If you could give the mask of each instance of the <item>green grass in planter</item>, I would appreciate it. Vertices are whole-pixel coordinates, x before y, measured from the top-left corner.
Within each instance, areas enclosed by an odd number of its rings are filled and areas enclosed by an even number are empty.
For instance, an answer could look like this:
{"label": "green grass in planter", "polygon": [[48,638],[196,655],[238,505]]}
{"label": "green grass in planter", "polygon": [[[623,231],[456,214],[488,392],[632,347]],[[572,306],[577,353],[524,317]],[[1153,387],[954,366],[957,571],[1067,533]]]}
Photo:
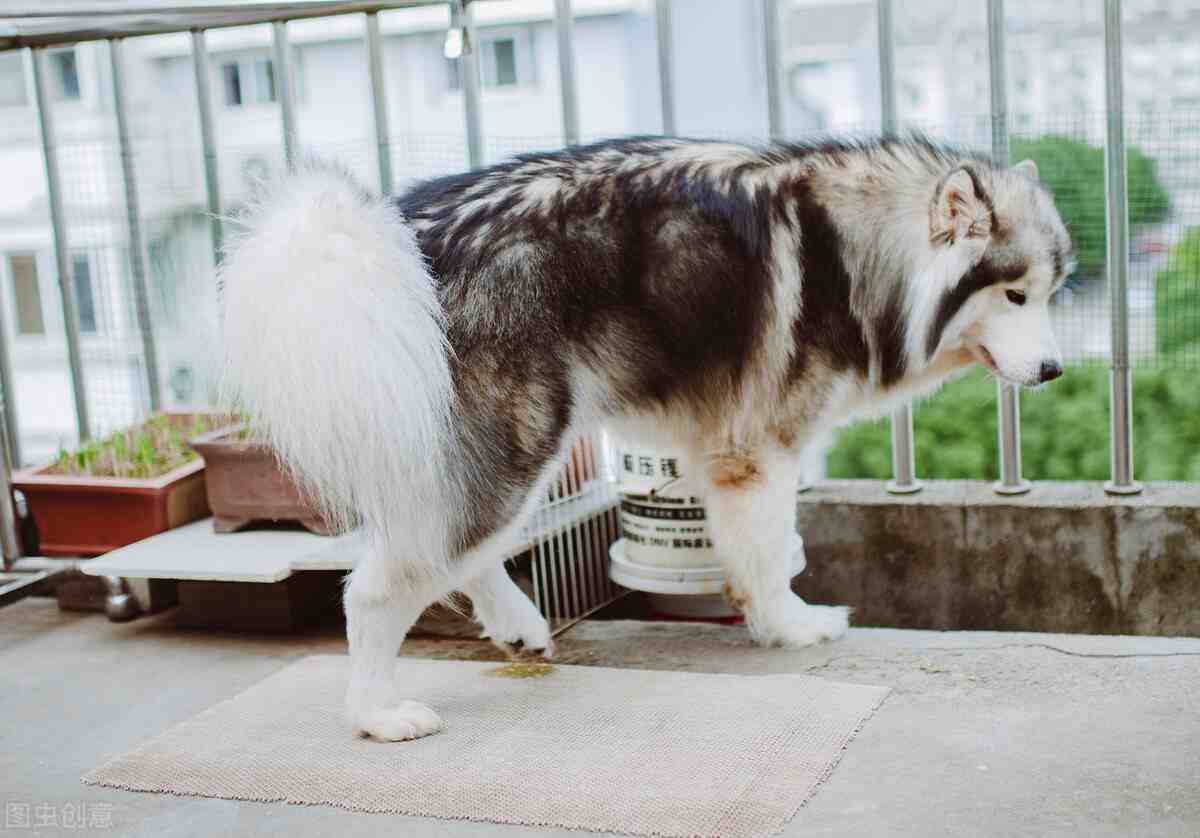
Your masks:
{"label": "green grass in planter", "polygon": [[147,479],[160,476],[197,458],[196,452],[189,447],[187,440],[213,428],[211,417],[198,414],[189,421],[162,415],[153,417],[141,424],[112,434],[102,439],[90,441],[73,451],[61,449],[55,462],[47,469],[47,473],[61,475]]}

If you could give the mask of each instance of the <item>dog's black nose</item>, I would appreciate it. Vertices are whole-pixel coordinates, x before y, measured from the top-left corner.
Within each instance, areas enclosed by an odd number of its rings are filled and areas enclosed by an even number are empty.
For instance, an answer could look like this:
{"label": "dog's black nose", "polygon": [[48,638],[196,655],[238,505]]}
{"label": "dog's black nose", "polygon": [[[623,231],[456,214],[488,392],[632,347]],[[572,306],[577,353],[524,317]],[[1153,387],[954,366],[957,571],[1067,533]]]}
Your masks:
{"label": "dog's black nose", "polygon": [[1061,376],[1063,371],[1061,366],[1057,362],[1049,361],[1042,361],[1040,369],[1040,382],[1045,383],[1053,380]]}

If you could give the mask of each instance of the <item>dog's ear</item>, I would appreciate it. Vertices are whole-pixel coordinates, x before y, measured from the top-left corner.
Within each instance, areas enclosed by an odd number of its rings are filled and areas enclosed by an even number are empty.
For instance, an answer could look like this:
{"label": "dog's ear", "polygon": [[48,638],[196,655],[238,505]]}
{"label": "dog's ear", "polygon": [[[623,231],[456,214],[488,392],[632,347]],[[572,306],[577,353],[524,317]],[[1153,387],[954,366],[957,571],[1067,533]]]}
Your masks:
{"label": "dog's ear", "polygon": [[1011,167],[1014,171],[1035,181],[1039,180],[1038,168],[1036,162],[1031,159],[1026,159]]}
{"label": "dog's ear", "polygon": [[974,174],[964,165],[948,173],[939,184],[932,206],[930,237],[935,243],[952,244],[965,238],[985,238],[991,231],[991,213],[990,202]]}

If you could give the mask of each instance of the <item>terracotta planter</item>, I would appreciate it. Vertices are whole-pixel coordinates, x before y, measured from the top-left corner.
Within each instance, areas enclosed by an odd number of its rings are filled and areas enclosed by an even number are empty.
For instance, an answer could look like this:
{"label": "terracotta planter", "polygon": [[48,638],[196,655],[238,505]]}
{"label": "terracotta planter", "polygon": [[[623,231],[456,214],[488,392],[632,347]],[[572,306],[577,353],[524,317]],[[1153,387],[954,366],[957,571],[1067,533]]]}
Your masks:
{"label": "terracotta planter", "polygon": [[213,514],[214,531],[220,533],[236,532],[256,522],[267,521],[296,521],[313,533],[329,535],[331,530],[289,477],[280,469],[271,450],[260,443],[237,439],[244,429],[243,425],[231,425],[199,436],[189,441],[193,448],[200,453],[207,465],[205,480],[208,502]]}
{"label": "terracotta planter", "polygon": [[46,473],[48,466],[18,471],[13,478],[13,486],[24,494],[39,534],[41,555],[50,556],[96,556],[208,515],[204,486],[204,460],[197,459],[159,477],[151,479],[73,476]]}

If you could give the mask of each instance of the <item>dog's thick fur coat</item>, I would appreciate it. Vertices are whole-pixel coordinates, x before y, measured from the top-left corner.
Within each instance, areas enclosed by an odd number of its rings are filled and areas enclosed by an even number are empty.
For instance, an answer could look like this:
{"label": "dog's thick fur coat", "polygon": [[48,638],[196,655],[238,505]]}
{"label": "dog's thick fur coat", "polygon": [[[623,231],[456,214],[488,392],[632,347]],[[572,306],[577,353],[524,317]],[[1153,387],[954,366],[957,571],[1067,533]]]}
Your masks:
{"label": "dog's thick fur coat", "polygon": [[310,164],[275,187],[251,210],[222,270],[228,384],[286,462],[340,524],[364,523],[371,554],[353,573],[346,592],[352,675],[347,708],[354,729],[385,740],[422,736],[441,726],[432,710],[392,694],[391,673],[400,642],[423,606],[457,588],[470,595],[483,627],[500,642],[549,648],[547,625],[502,570],[507,541],[533,507],[573,438],[600,425],[681,450],[689,472],[703,481],[712,536],[753,634],[762,642],[804,645],[839,636],[847,626],[846,609],[807,605],[789,591],[788,555],[799,455],[807,442],[857,415],[881,413],[978,360],[1009,381],[1036,385],[1061,369],[1047,313],[1047,301],[1070,267],[1070,239],[1030,164],[1004,169],[919,139],[756,147],[645,137],[528,156],[481,171],[426,182],[391,202],[371,196],[336,169]]}

